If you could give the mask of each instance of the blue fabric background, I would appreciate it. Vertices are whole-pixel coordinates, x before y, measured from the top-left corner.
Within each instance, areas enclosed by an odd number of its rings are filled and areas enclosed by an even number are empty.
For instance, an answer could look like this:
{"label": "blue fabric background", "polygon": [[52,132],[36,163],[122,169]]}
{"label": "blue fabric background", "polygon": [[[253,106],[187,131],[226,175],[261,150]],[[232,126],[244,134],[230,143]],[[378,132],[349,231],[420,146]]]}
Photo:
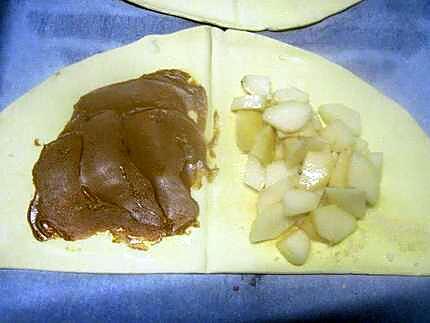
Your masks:
{"label": "blue fabric background", "polygon": [[[188,322],[231,321],[243,322],[266,321],[295,321],[336,320],[372,322],[430,322],[430,278],[418,277],[330,275],[109,275],[72,274],[18,270],[0,270],[0,322],[139,322],[162,321]],[[190,21],[141,9],[118,0],[1,0],[0,5],[0,110],[61,67],[102,51],[128,43],[148,34],[172,32],[197,25]],[[286,32],[263,32],[268,36],[314,51],[351,70],[408,109],[423,128],[430,134],[430,0],[368,0],[344,12],[313,26]]]}

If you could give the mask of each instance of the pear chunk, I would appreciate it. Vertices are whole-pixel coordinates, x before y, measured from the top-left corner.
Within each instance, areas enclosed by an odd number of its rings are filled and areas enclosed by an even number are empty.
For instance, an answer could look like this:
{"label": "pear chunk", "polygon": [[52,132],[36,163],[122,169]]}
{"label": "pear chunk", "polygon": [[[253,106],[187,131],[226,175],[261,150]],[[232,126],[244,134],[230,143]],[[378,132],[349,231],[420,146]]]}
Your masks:
{"label": "pear chunk", "polygon": [[357,227],[357,225],[355,217],[335,205],[329,205],[327,206],[321,207],[314,210],[312,215],[315,228],[319,236],[334,244],[339,243],[355,231]]}
{"label": "pear chunk", "polygon": [[290,227],[294,224],[294,221],[284,216],[284,211],[283,207],[281,203],[275,203],[259,211],[252,225],[250,235],[250,242],[255,243],[275,239]]}
{"label": "pear chunk", "polygon": [[360,136],[362,127],[361,124],[361,118],[359,113],[349,108],[342,104],[326,104],[320,106],[318,110],[323,120],[327,125],[331,124],[335,120],[340,120],[348,126],[353,132],[354,136]]}
{"label": "pear chunk", "polygon": [[286,177],[293,175],[298,174],[298,169],[297,167],[289,168],[283,160],[279,160],[273,162],[266,167],[266,183],[265,181],[266,187],[267,187],[272,185],[278,181]]}
{"label": "pear chunk", "polygon": [[377,169],[371,161],[360,153],[354,152],[352,155],[348,175],[348,186],[356,188],[364,191],[366,195],[366,199],[370,204],[374,205],[377,201],[379,197],[380,176]]}
{"label": "pear chunk", "polygon": [[305,215],[303,216],[298,216],[296,220],[295,225],[304,231],[311,240],[321,242],[327,242],[319,236],[314,226],[312,216],[310,215]]}
{"label": "pear chunk", "polygon": [[261,113],[254,111],[243,110],[236,113],[236,142],[238,146],[241,151],[246,153],[250,151],[255,144],[256,138],[258,133],[264,126]]}
{"label": "pear chunk", "polygon": [[266,187],[259,193],[257,203],[257,210],[262,210],[268,206],[276,203],[281,202],[287,190],[293,188],[297,180],[297,178],[293,176],[289,176],[291,177],[284,178],[278,181],[274,184],[270,186]]}
{"label": "pear chunk", "polygon": [[321,137],[328,142],[331,146],[333,151],[340,152],[344,150],[353,146],[355,142],[355,138],[352,130],[341,121],[339,120],[335,120],[328,125],[328,126],[321,130]]}
{"label": "pear chunk", "polygon": [[299,187],[308,190],[317,190],[326,186],[329,180],[335,161],[331,153],[326,151],[318,152],[309,151],[306,155],[302,168],[302,173],[299,179]]}
{"label": "pear chunk", "polygon": [[252,95],[267,96],[270,94],[271,90],[271,83],[270,79],[266,76],[258,75],[246,75],[241,81],[241,83],[243,90],[247,93]]}
{"label": "pear chunk", "polygon": [[273,161],[275,152],[276,138],[275,132],[270,126],[266,125],[260,130],[256,136],[254,145],[249,154],[255,157],[265,166],[269,164]]}
{"label": "pear chunk", "polygon": [[299,165],[304,159],[306,155],[307,150],[307,146],[305,140],[301,138],[288,138],[283,141],[284,148],[285,162],[286,162],[288,166],[293,167]]}
{"label": "pear chunk", "polygon": [[234,112],[241,110],[255,110],[260,111],[264,109],[266,102],[266,98],[262,96],[258,95],[247,95],[243,96],[234,98],[232,103],[231,106],[231,110]]}
{"label": "pear chunk", "polygon": [[277,142],[275,146],[274,160],[276,161],[279,160],[284,160],[284,147],[282,142]]}
{"label": "pear chunk", "polygon": [[366,213],[366,196],[365,192],[355,188],[326,188],[326,193],[327,199],[330,204],[335,204],[355,217],[355,218],[360,219],[364,217]]}
{"label": "pear chunk", "polygon": [[290,233],[288,235],[285,239],[278,241],[277,247],[281,254],[285,257],[287,261],[294,265],[298,266],[303,265],[306,261],[308,257],[310,249],[310,239],[303,230],[297,228]]}
{"label": "pear chunk", "polygon": [[306,144],[306,150],[309,151],[325,151],[329,152],[331,151],[330,146],[328,142],[324,140],[319,137],[315,136],[316,137],[312,137],[304,138],[304,140]]}
{"label": "pear chunk", "polygon": [[329,182],[329,186],[332,187],[346,187],[348,182],[348,176],[352,152],[350,149],[342,151],[339,155],[337,159],[336,164],[330,178]]}
{"label": "pear chunk", "polygon": [[287,133],[287,137],[303,137],[307,138],[310,137],[314,137],[318,135],[318,134],[314,127],[312,120],[311,120],[307,122],[306,123],[302,128],[295,132],[291,133]]}
{"label": "pear chunk", "polygon": [[292,190],[287,190],[283,198],[283,203],[286,215],[287,216],[293,216],[301,214],[307,213],[317,208],[319,203],[321,199],[322,194],[318,192],[314,192],[295,189],[290,189]]}
{"label": "pear chunk", "polygon": [[266,109],[263,114],[263,120],[275,128],[283,132],[293,132],[297,131],[303,127],[310,119],[312,115],[312,109],[309,104],[296,101],[287,101],[273,106]]}
{"label": "pear chunk", "polygon": [[262,165],[258,159],[253,156],[249,155],[246,167],[244,179],[244,183],[252,188],[257,191],[261,191],[264,187],[265,183],[265,169]]}

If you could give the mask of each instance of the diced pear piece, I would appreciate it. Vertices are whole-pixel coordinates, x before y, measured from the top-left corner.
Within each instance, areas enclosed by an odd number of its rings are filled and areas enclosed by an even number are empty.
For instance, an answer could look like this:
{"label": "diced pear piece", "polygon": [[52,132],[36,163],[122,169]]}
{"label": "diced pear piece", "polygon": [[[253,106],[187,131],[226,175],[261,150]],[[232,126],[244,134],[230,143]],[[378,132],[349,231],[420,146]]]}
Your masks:
{"label": "diced pear piece", "polygon": [[269,77],[260,75],[245,75],[241,81],[242,87],[247,94],[251,94],[263,96],[267,96],[270,94],[271,90],[271,82]]}
{"label": "diced pear piece", "polygon": [[243,96],[234,98],[232,103],[231,106],[231,110],[234,112],[241,110],[255,110],[260,111],[264,109],[266,102],[266,98],[262,96],[258,95],[247,95]]}
{"label": "diced pear piece", "polygon": [[335,244],[340,242],[355,231],[357,227],[357,223],[355,217],[335,205],[327,205],[329,206],[320,207],[313,211],[312,216],[313,222],[316,230],[319,236],[325,239],[331,243]]}
{"label": "diced pear piece", "polygon": [[376,168],[379,180],[381,180],[382,174],[383,157],[383,153],[381,152],[372,152],[368,154],[368,157],[369,159],[375,167]]}
{"label": "diced pear piece", "polygon": [[284,211],[283,207],[281,203],[276,203],[271,205],[270,205],[258,212],[258,214],[253,223],[251,228],[250,237],[250,241],[253,243],[274,239],[276,238],[294,224],[294,221],[284,216]]}
{"label": "diced pear piece", "polygon": [[291,175],[291,171],[288,168],[286,164],[283,160],[279,160],[271,163],[266,167],[266,179],[265,183],[266,187],[270,186],[274,184],[280,180]]}
{"label": "diced pear piece", "polygon": [[245,152],[249,152],[255,144],[256,137],[259,131],[263,128],[264,124],[262,119],[262,115],[260,112],[243,110],[236,113],[236,141],[238,146],[241,151]]}
{"label": "diced pear piece", "polygon": [[327,194],[323,194],[319,204],[319,207],[326,206],[331,204],[333,203],[329,203],[327,198]]}
{"label": "diced pear piece", "polygon": [[352,130],[341,121],[339,120],[333,120],[329,125],[320,131],[321,137],[329,143],[334,151],[339,152],[345,149],[349,148],[353,146],[355,142],[355,138]]}
{"label": "diced pear piece", "polygon": [[366,200],[372,205],[376,203],[379,197],[379,191],[380,177],[376,168],[371,161],[360,153],[354,152],[352,155],[348,175],[348,184],[347,186],[356,188],[361,190],[366,193]]}
{"label": "diced pear piece", "polygon": [[307,152],[308,151],[325,151],[329,152],[331,150],[330,147],[329,143],[319,137],[307,137],[309,138],[304,138],[306,145]]}
{"label": "diced pear piece", "polygon": [[301,138],[288,138],[283,141],[284,146],[285,162],[286,162],[288,166],[293,167],[299,165],[304,159],[306,155],[307,150],[307,146],[305,140]]}
{"label": "diced pear piece", "polygon": [[275,149],[274,160],[284,160],[284,147],[282,142],[277,142],[275,146]]}
{"label": "diced pear piece", "polygon": [[289,137],[288,133],[278,130],[276,130],[277,138],[281,140],[285,139]]}
{"label": "diced pear piece", "polygon": [[318,114],[314,114],[311,121],[312,121],[313,126],[316,131],[320,131],[323,127],[322,121],[321,120]]}
{"label": "diced pear piece", "polygon": [[259,160],[253,156],[249,155],[248,158],[245,171],[244,182],[246,184],[252,188],[258,191],[260,191],[264,188],[265,182],[265,169]]}
{"label": "diced pear piece", "polygon": [[295,132],[291,133],[288,134],[288,137],[313,137],[318,135],[318,134],[313,125],[313,124],[312,120],[309,120],[300,130]]}
{"label": "diced pear piece", "polygon": [[361,133],[361,118],[359,113],[349,108],[342,104],[326,104],[320,106],[318,110],[320,115],[325,123],[329,125],[335,120],[340,120],[348,126],[353,132],[354,136],[359,136]]}
{"label": "diced pear piece", "polygon": [[353,147],[353,150],[358,152],[365,156],[368,156],[370,152],[369,150],[367,141],[359,137],[357,137],[355,143]]}
{"label": "diced pear piece", "polygon": [[331,152],[324,151],[318,152],[308,151],[304,160],[302,168],[302,172],[299,178],[299,187],[304,189],[313,191],[317,190],[326,186],[329,180],[335,161],[331,153]]}
{"label": "diced pear piece", "polygon": [[266,125],[259,131],[255,139],[255,143],[253,147],[250,152],[251,155],[259,159],[263,165],[267,165],[273,161],[275,151],[276,137],[275,133],[272,127]]}
{"label": "diced pear piece", "polygon": [[325,242],[318,234],[314,226],[312,216],[310,215],[306,215],[302,216],[298,216],[296,220],[295,225],[304,231],[310,239],[314,241]]}
{"label": "diced pear piece", "polygon": [[330,204],[334,204],[346,211],[355,217],[355,218],[360,219],[364,217],[366,213],[366,197],[365,192],[355,188],[326,188],[326,193],[327,199]]}
{"label": "diced pear piece", "polygon": [[258,195],[257,208],[258,210],[262,210],[268,206],[276,203],[281,202],[287,190],[293,188],[297,180],[297,176],[290,176],[285,178],[284,178],[272,185],[264,188]]}
{"label": "diced pear piece", "polygon": [[288,178],[285,178],[268,187],[265,187],[258,195],[257,206],[257,210],[261,211],[262,210],[271,205],[282,201],[282,199],[287,190],[292,187],[290,182]]}
{"label": "diced pear piece", "polygon": [[307,213],[317,208],[319,203],[321,199],[322,194],[318,192],[314,192],[295,189],[287,190],[283,198],[283,203],[285,211],[286,216],[293,216],[301,214]]}
{"label": "diced pear piece", "polygon": [[332,187],[338,187],[342,188],[347,186],[348,176],[351,158],[352,154],[352,150],[348,149],[341,152],[340,153],[337,159],[336,164],[331,175],[329,182],[329,186]]}
{"label": "diced pear piece", "polygon": [[288,234],[286,238],[281,240],[277,242],[277,247],[281,254],[285,257],[287,261],[294,265],[298,266],[303,265],[306,261],[308,257],[310,249],[310,239],[303,230],[297,228],[297,229]]}
{"label": "diced pear piece", "polygon": [[309,104],[295,101],[288,101],[273,106],[266,109],[263,114],[263,120],[275,128],[284,132],[294,132],[300,129],[308,122],[312,115],[312,109]]}
{"label": "diced pear piece", "polygon": [[266,168],[266,187],[270,186],[283,179],[286,177],[298,176],[298,174],[299,170],[297,166],[295,167],[288,167],[284,160],[276,160],[269,164]]}
{"label": "diced pear piece", "polygon": [[310,102],[309,101],[309,95],[305,92],[297,88],[293,87],[289,87],[285,88],[279,89],[274,92],[272,96],[273,101],[277,103],[289,101],[296,101],[306,103]]}

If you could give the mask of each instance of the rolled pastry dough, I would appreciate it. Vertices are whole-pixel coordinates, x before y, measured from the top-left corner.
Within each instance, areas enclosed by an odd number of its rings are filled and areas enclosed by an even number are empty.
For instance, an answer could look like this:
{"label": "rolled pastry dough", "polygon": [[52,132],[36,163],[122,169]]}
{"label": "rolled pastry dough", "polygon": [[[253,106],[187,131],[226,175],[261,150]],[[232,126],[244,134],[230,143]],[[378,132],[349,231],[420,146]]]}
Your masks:
{"label": "rolled pastry dough", "polygon": [[[199,27],[164,36],[149,36],[130,45],[97,55],[62,70],[26,94],[0,113],[0,150],[2,189],[0,193],[0,268],[25,268],[70,271],[138,273],[159,272],[191,272],[329,273],[414,274],[430,274],[430,140],[403,108],[345,69],[311,53],[265,37],[238,31],[224,31],[208,27]],[[54,138],[71,115],[73,103],[84,93],[107,84],[129,79],[162,68],[179,68],[189,73],[207,89],[211,112],[217,110],[220,117],[220,136],[216,151],[216,163],[220,170],[214,182],[193,193],[200,205],[200,229],[194,229],[190,235],[168,238],[146,252],[133,250],[121,244],[111,244],[109,235],[103,234],[83,241],[71,242],[55,240],[42,243],[35,240],[26,221],[26,211],[33,192],[31,171],[41,149],[32,144],[35,137],[46,143]],[[240,79],[247,74],[261,74],[270,76],[276,88],[288,85],[293,85],[309,93],[313,105],[332,102],[343,103],[360,112],[363,120],[363,136],[369,143],[371,150],[384,152],[384,169],[380,202],[370,210],[353,235],[335,247],[329,247],[319,243],[313,243],[310,257],[304,266],[296,267],[285,261],[271,242],[253,245],[249,243],[250,226],[255,216],[256,194],[244,186],[241,181],[245,158],[236,146],[234,133],[235,115],[230,112],[230,104],[233,97],[241,94]]]}
{"label": "rolled pastry dough", "polygon": [[320,21],[327,17],[335,14],[361,1],[362,0],[129,0],[129,1],[144,7],[169,14],[192,19],[198,21],[211,23],[219,26],[253,31],[270,30],[281,30],[304,26],[313,23]]}

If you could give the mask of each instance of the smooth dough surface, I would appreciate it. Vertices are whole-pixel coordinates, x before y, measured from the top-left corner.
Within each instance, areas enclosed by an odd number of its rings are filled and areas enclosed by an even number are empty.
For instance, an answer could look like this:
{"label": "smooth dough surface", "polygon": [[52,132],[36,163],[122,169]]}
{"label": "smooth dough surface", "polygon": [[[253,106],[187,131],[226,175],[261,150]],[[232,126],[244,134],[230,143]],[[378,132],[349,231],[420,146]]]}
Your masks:
{"label": "smooth dough surface", "polygon": [[320,21],[327,17],[337,13],[361,1],[360,0],[259,0],[131,0],[129,1],[144,7],[162,12],[203,22],[207,22],[213,24],[224,27],[254,31],[269,30],[281,30],[304,26],[313,23]]}
{"label": "smooth dough surface", "polygon": [[[93,272],[191,272],[328,273],[430,274],[430,151],[430,140],[405,110],[348,71],[316,55],[265,37],[238,31],[223,32],[215,28],[199,27],[165,36],[149,36],[133,44],[98,55],[64,69],[19,99],[0,114],[0,157],[2,164],[0,174],[3,184],[0,194],[0,267]],[[84,93],[107,84],[135,77],[162,68],[178,68],[189,72],[208,92],[210,111],[218,110],[220,118],[220,138],[216,149],[219,172],[214,183],[194,193],[199,203],[201,228],[193,231],[190,235],[170,238],[144,252],[130,249],[124,245],[110,243],[109,235],[101,235],[79,242],[51,241],[41,243],[35,240],[26,221],[26,211],[33,192],[31,171],[41,149],[33,144],[35,137],[46,143],[55,138],[71,114],[73,104]],[[343,103],[360,112],[363,120],[363,136],[369,143],[371,150],[384,152],[384,171],[380,201],[359,224],[359,229],[348,239],[333,248],[313,242],[310,259],[303,267],[296,267],[285,261],[271,242],[254,245],[249,243],[249,230],[255,215],[256,194],[245,187],[241,181],[246,157],[240,153],[235,143],[235,115],[229,111],[232,97],[240,95],[240,79],[246,74],[264,74],[271,77],[275,87],[293,85],[309,93],[314,106],[324,103],[337,102]]]}

